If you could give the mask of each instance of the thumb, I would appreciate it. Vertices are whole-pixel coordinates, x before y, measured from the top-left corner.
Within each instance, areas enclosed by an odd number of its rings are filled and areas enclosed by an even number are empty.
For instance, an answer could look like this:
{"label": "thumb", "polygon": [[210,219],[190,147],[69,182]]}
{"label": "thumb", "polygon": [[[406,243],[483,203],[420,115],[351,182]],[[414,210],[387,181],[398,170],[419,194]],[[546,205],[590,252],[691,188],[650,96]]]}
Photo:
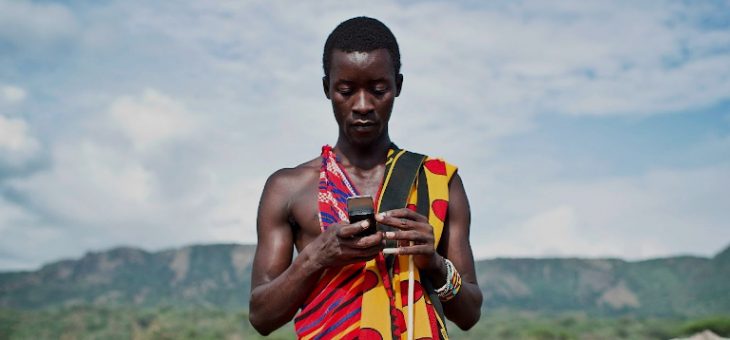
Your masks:
{"label": "thumb", "polygon": [[364,220],[351,224],[345,225],[337,230],[337,236],[344,238],[350,238],[354,236],[364,230],[368,228],[370,224],[368,220]]}

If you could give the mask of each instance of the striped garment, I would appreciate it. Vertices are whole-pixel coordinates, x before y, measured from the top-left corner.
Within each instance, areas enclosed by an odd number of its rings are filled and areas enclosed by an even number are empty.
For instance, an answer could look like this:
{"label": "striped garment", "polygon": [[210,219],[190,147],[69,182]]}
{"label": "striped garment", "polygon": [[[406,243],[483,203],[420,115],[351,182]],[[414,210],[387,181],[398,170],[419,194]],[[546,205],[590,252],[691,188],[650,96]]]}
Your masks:
{"label": "striped garment", "polygon": [[[295,328],[299,339],[406,339],[406,329],[408,277],[407,256],[397,256],[390,266],[381,252],[374,260],[352,264],[342,267],[327,269],[295,318]],[[359,194],[338,161],[333,149],[327,145],[322,148],[322,164],[320,174],[318,199],[320,223],[323,232],[331,225],[347,220],[347,198]],[[457,168],[439,159],[427,158],[423,164],[425,179],[428,184],[429,222],[433,226],[437,246],[441,235],[448,206],[448,182]],[[428,295],[421,285],[418,271],[415,272],[414,325],[415,339],[448,339],[443,321],[435,309]],[[385,176],[379,195],[388,186],[394,166],[405,151],[399,150],[393,145],[388,153]],[[418,195],[414,184],[408,199],[408,207],[415,210]],[[375,196],[376,207],[380,207],[379,198]]]}

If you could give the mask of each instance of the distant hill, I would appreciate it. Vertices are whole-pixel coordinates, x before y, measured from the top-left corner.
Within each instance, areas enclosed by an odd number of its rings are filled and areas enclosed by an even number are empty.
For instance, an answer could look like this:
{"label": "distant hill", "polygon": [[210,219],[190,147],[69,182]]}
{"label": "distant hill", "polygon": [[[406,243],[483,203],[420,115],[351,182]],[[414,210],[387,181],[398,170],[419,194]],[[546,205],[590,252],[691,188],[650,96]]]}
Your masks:
{"label": "distant hill", "polygon": [[[682,256],[634,262],[613,259],[588,259],[566,258],[544,259],[495,259],[478,261],[476,265],[480,285],[485,297],[484,309],[554,312],[579,311],[603,315],[667,316],[673,315],[694,316],[730,313],[730,247],[712,258]],[[254,245],[219,244],[215,245],[199,245],[157,252],[149,252],[134,248],[116,248],[108,251],[88,253],[79,260],[65,260],[49,264],[36,271],[0,273],[0,308],[27,309],[88,304],[112,306],[155,306],[168,305],[209,306],[232,309],[247,309],[250,286],[251,263],[255,249]]]}
{"label": "distant hill", "polygon": [[671,316],[675,315],[694,316],[730,313],[730,261],[722,260],[729,250],[725,251],[712,259],[683,256],[632,262],[615,259],[498,259],[477,262],[478,279],[485,298],[486,307],[552,312],[577,310],[606,315]]}
{"label": "distant hill", "polygon": [[82,304],[155,306],[167,304],[176,305],[208,305],[227,308],[247,308],[250,286],[251,264],[255,250],[255,245],[218,244],[214,245],[199,245],[157,252],[149,252],[134,248],[117,248],[106,251],[88,253],[78,260],[66,260],[45,265],[39,271],[0,273],[0,307],[32,309],[54,306],[65,306]]}

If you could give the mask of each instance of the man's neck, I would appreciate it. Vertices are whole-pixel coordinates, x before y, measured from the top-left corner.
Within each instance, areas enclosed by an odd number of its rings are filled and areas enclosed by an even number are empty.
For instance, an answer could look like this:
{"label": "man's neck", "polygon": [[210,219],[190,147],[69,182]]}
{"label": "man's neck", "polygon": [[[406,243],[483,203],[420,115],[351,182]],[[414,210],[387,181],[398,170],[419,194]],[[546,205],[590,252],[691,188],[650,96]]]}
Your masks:
{"label": "man's neck", "polygon": [[335,147],[337,153],[342,159],[344,165],[351,165],[359,169],[366,170],[372,169],[376,166],[385,162],[388,150],[391,143],[390,137],[386,133],[382,138],[368,145],[355,145],[346,141],[343,137],[339,137]]}

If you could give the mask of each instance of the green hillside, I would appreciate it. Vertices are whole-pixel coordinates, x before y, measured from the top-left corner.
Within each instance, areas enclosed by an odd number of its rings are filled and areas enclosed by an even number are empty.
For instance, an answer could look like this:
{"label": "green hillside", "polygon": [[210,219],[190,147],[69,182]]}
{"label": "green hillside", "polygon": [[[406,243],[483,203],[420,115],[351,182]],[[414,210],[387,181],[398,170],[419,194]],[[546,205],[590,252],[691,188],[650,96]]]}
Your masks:
{"label": "green hillside", "polygon": [[[477,261],[478,280],[485,297],[484,310],[528,311],[552,313],[579,312],[597,316],[622,316],[661,317],[676,316],[699,317],[706,315],[730,314],[730,248],[711,258],[677,257],[631,262],[615,259],[498,259]],[[49,264],[36,271],[0,273],[0,308],[27,310],[80,305],[144,307],[173,306],[207,307],[234,310],[247,310],[250,287],[250,273],[255,245],[222,244],[193,246],[158,252],[148,252],[133,248],[118,248],[107,251],[89,253],[77,260],[65,260]]]}
{"label": "green hillside", "polygon": [[477,262],[478,280],[485,296],[485,309],[504,308],[523,310],[552,312],[567,311],[583,311],[601,315],[671,316],[675,315],[696,316],[730,312],[730,261],[725,260],[727,250],[714,258],[676,257],[635,262],[612,259],[500,259]]}
{"label": "green hillside", "polygon": [[247,308],[250,288],[250,266],[255,249],[253,245],[222,244],[193,246],[152,253],[133,248],[116,248],[108,251],[88,253],[80,260],[66,260],[48,264],[37,271],[29,272],[0,273],[0,308],[33,309],[78,305],[135,306],[181,305],[190,306],[214,306],[222,308]]}

